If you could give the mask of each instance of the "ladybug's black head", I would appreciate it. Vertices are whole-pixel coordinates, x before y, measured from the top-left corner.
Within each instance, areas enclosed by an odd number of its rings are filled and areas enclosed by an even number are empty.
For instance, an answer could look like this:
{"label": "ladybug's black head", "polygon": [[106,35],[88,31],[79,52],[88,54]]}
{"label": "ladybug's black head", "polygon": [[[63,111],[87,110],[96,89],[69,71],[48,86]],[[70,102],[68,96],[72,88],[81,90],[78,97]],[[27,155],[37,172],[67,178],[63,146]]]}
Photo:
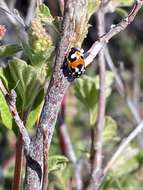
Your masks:
{"label": "ladybug's black head", "polygon": [[78,51],[79,53],[80,51],[78,48],[72,47],[70,51],[72,53],[74,53]]}
{"label": "ladybug's black head", "polygon": [[75,61],[76,59],[76,54],[74,53],[79,52],[80,52],[80,50],[74,47],[72,47],[68,55],[69,62],[70,61]]}

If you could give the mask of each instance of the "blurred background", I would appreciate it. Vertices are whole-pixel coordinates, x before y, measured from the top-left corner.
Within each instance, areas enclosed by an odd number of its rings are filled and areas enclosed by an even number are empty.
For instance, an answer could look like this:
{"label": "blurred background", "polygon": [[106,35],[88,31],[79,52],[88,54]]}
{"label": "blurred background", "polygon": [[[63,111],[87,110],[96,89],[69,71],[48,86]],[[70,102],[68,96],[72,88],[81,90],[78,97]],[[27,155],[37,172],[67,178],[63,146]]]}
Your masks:
{"label": "blurred background", "polygon": [[[108,49],[111,61],[113,63],[124,86],[124,95],[119,89],[114,76],[109,65],[107,63],[107,79],[109,83],[107,87],[108,93],[106,111],[106,123],[108,127],[104,135],[104,166],[113,154],[120,143],[136,126],[142,118],[143,96],[143,37],[143,14],[141,10],[135,20],[127,29],[113,38],[108,45]],[[91,130],[95,123],[97,111],[97,99],[99,90],[98,83],[99,79],[98,74],[98,64],[96,64],[97,60],[95,60],[93,64],[87,69],[84,83],[82,79],[78,79],[70,89],[66,95],[62,105],[53,139],[52,146],[49,153],[52,155],[62,154],[67,156],[71,160],[66,167],[57,172],[53,170],[50,174],[50,182],[49,189],[56,189],[61,190],[72,189],[76,189],[75,185],[74,168],[78,165],[80,169],[84,186],[86,186],[88,180],[88,176],[90,171],[89,167],[91,136]],[[141,133],[127,148],[124,153],[115,164],[102,185],[101,189],[106,190],[142,190],[143,184],[143,136]],[[10,130],[6,128],[1,123],[0,130],[0,190],[10,190],[14,168],[15,150],[16,137],[14,133]],[[34,16],[35,4],[36,0],[1,0],[0,5],[2,7],[7,5],[10,11],[17,11],[23,19],[26,24],[25,29],[20,23],[20,30],[26,30]],[[106,32],[110,29],[111,25],[117,24],[129,11],[133,1],[129,1],[110,0],[111,7],[106,14]],[[19,41],[13,25],[0,9],[0,25],[5,25],[6,31],[5,37],[0,41],[1,45],[8,44],[18,44]],[[82,44],[82,47],[86,52],[98,38],[97,35],[97,30],[96,13],[93,13],[89,19],[88,33]],[[48,6],[53,16],[62,17],[63,11],[62,0],[46,0],[42,2]],[[6,65],[8,60],[12,58],[12,56],[0,59],[0,64],[2,67]],[[71,147],[73,156],[71,156],[67,149],[69,149],[63,140],[63,138],[67,138]],[[90,4],[95,3],[95,9],[99,2],[90,0]],[[93,89],[95,100],[91,101],[91,95]],[[89,105],[94,104],[94,108],[89,109]],[[31,134],[33,134],[34,129],[30,129]],[[84,95],[81,92],[81,90],[86,91]],[[14,55],[19,57],[23,55],[19,54]],[[75,160],[77,165],[75,167]],[[66,133],[65,137],[62,136]]]}

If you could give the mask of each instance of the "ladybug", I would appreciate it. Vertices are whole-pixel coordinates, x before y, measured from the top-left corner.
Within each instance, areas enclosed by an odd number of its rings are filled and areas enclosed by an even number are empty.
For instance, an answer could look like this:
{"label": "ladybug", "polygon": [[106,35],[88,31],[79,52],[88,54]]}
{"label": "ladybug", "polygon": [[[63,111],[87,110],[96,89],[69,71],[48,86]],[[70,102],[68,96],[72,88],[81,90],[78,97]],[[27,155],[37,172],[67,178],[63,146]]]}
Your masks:
{"label": "ladybug", "polygon": [[85,71],[85,65],[84,56],[82,51],[74,47],[73,47],[65,58],[65,60],[63,66],[63,72],[65,76],[72,80],[73,79],[80,77]]}

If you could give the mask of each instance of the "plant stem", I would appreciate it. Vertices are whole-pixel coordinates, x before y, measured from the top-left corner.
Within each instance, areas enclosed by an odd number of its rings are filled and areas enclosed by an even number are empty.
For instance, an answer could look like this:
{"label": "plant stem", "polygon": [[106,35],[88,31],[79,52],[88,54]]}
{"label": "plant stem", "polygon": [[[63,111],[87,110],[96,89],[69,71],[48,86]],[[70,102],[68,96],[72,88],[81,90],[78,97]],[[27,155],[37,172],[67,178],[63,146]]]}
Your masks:
{"label": "plant stem", "polygon": [[43,161],[44,159],[43,164],[43,172],[44,170],[43,175],[43,185],[42,190],[47,190],[48,186],[48,142],[47,144],[48,140],[48,129],[46,128],[43,135],[43,148],[44,146],[43,153]]}
{"label": "plant stem", "polygon": [[16,153],[15,162],[14,175],[12,185],[12,190],[19,190],[20,185],[21,173],[22,169],[23,157],[23,142],[21,134],[20,133],[16,143]]}
{"label": "plant stem", "polygon": [[[21,175],[23,162],[24,152],[23,142],[23,138],[21,133],[20,132],[16,143],[16,154],[15,161],[14,176],[12,186],[12,190],[19,190],[21,179]],[[27,115],[26,111],[25,113],[21,114],[21,117],[23,121],[23,122],[25,126]]]}
{"label": "plant stem", "polygon": [[[102,160],[103,156],[102,155],[103,137],[103,131],[105,123],[105,117],[106,99],[106,83],[105,79],[106,73],[106,68],[104,54],[103,50],[101,50],[99,54],[98,63],[99,61],[100,77],[100,87],[99,102],[99,106],[97,118],[97,125],[94,130],[93,139],[92,137],[93,143],[92,141],[91,156],[91,176],[90,183],[88,189],[89,190],[97,190],[100,183],[100,180],[102,172]],[[97,12],[97,17],[96,15],[98,26],[98,33],[99,37],[103,35],[105,32],[105,25],[104,14],[103,5],[101,5],[101,6]]]}

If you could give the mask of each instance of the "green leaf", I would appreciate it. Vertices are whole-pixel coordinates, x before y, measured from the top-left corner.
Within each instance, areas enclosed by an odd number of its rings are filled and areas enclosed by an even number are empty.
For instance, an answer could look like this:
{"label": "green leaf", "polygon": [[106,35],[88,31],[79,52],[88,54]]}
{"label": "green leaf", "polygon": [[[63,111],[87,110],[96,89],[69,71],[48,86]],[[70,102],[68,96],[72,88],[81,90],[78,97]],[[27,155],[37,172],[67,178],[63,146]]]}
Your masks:
{"label": "green leaf", "polygon": [[1,91],[0,92],[0,114],[1,122],[2,122],[4,126],[10,129],[12,129],[13,118],[12,118],[9,108],[5,99]]}
{"label": "green leaf", "polygon": [[74,170],[73,166],[69,164],[68,165],[65,169],[58,171],[56,171],[52,173],[51,172],[49,176],[51,180],[50,181],[54,184],[55,188],[56,189],[63,190],[67,190],[67,188],[69,184],[69,178],[70,180],[74,173],[73,169]]}
{"label": "green leaf", "polygon": [[69,160],[68,161],[67,157],[59,155],[55,155],[53,156],[49,156],[48,163],[49,168],[48,169],[49,173],[55,171],[64,169],[66,167]]}
{"label": "green leaf", "polygon": [[9,44],[11,45],[6,45],[0,46],[0,58],[4,58],[5,57],[10,56],[22,50],[21,46],[14,44]]}
{"label": "green leaf", "polygon": [[117,135],[117,125],[115,121],[116,120],[111,119],[113,118],[109,116],[106,116],[105,119],[105,126],[103,134],[104,143],[105,145],[109,142],[111,141],[115,141],[119,140],[119,137]]}
{"label": "green leaf", "polygon": [[75,94],[78,99],[86,106],[89,112],[90,118],[90,124],[93,125],[95,123],[97,110],[98,95],[99,93],[96,86],[96,77],[92,77],[92,78],[88,76],[84,76],[82,80],[82,78],[77,80],[75,84]]}
{"label": "green leaf", "polygon": [[36,122],[39,118],[43,103],[44,94],[44,90],[42,89],[38,95],[38,96],[35,101],[31,112],[29,113],[26,123],[26,128],[30,128],[33,127]]}
{"label": "green leaf", "polygon": [[127,11],[121,8],[116,8],[116,13],[122,17],[126,17],[128,15]]}
{"label": "green leaf", "polygon": [[29,58],[29,59],[32,63],[32,51],[30,45],[26,42],[22,42],[22,45],[23,51],[27,58]]}
{"label": "green leaf", "polygon": [[41,21],[45,22],[49,21],[47,22],[52,22],[53,20],[53,18],[48,7],[44,4],[41,4],[37,6],[36,11],[36,16],[41,19]]}
{"label": "green leaf", "polygon": [[32,53],[32,56],[31,63],[34,67],[35,66],[41,67],[41,65],[47,63],[48,67],[49,66],[52,64],[50,63],[49,65],[49,60],[51,59],[53,64],[53,60],[54,54],[53,53],[55,49],[55,47],[54,46],[50,46],[46,51],[39,54],[40,53],[35,54],[37,53]]}
{"label": "green leaf", "polygon": [[39,53],[37,53],[33,52],[29,44],[23,42],[22,44],[23,50],[25,54],[29,59],[31,63],[31,65],[40,67],[44,64],[49,65],[47,66],[51,66],[51,61],[53,64],[53,59],[55,55],[54,51],[55,49],[55,47],[54,46],[50,46],[50,47],[46,49],[46,51]]}
{"label": "green leaf", "polygon": [[[88,76],[83,76],[83,78],[78,79],[75,84],[75,94],[78,99],[86,106],[89,112],[90,120],[90,125],[94,125],[96,120],[98,106],[99,88],[99,76],[90,77]],[[106,92],[106,96],[107,98],[110,94],[112,89],[111,90],[111,86],[113,82],[113,73],[108,71],[107,73],[106,71],[106,87],[107,85]]]}
{"label": "green leaf", "polygon": [[4,73],[4,71],[2,67],[0,67],[0,78],[4,84],[5,87],[8,88],[8,82],[7,78]]}
{"label": "green leaf", "polygon": [[[9,62],[8,68],[6,68],[5,77],[7,77],[11,76],[11,80],[15,81],[14,82],[14,86],[10,88],[15,88],[17,94],[19,99],[19,101],[22,100],[22,102],[20,102],[22,111],[26,111],[30,108],[31,108],[36,98],[40,91],[43,87],[45,81],[46,73],[45,69],[41,68],[36,69],[30,65],[26,65],[28,64],[24,61],[16,58]],[[9,76],[8,74],[9,72]],[[8,79],[10,78],[6,78]],[[10,82],[9,80],[8,82]]]}

